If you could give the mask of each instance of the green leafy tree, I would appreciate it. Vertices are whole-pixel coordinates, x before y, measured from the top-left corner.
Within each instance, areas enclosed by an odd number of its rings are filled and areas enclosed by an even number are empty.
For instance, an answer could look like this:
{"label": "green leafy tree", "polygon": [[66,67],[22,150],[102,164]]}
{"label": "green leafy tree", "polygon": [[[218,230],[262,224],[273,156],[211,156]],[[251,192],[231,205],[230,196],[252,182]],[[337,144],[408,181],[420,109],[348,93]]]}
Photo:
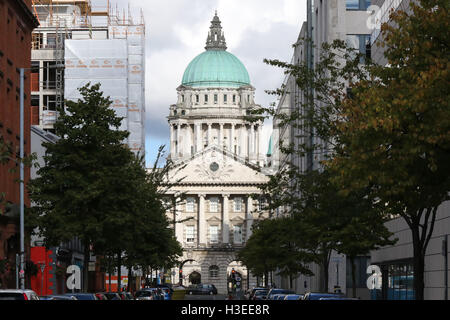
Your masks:
{"label": "green leafy tree", "polygon": [[[132,156],[130,150],[122,142],[129,136],[128,132],[118,130],[121,120],[110,107],[112,101],[100,91],[100,84],[91,85],[89,84],[79,89],[82,97],[77,102],[71,101],[66,102],[67,109],[62,108],[58,109],[59,116],[55,126],[56,134],[61,138],[55,143],[43,143],[46,149],[45,164],[38,172],[39,177],[33,180],[29,186],[30,196],[35,205],[33,209],[39,231],[44,238],[47,247],[56,246],[77,237],[81,240],[84,246],[84,261],[89,261],[90,247],[104,244],[105,224],[110,222],[122,208],[116,207],[118,201],[112,199],[121,198],[122,190],[115,188],[115,184],[120,182],[123,177],[124,168],[129,164]],[[88,272],[84,272],[85,291],[88,286]]]}
{"label": "green leafy tree", "polygon": [[434,1],[422,0],[417,3],[411,2],[411,12],[396,11],[391,14],[392,23],[382,25],[382,39],[378,45],[386,48],[385,56],[388,61],[388,66],[374,66],[369,69],[371,77],[355,83],[352,89],[353,97],[344,102],[334,127],[340,144],[335,157],[329,162],[329,167],[336,172],[336,182],[341,184],[347,191],[368,187],[373,198],[378,198],[389,210],[392,215],[402,217],[411,230],[414,258],[414,286],[416,300],[424,299],[424,257],[434,230],[437,209],[442,202],[449,200],[450,182],[450,100],[448,87],[450,82],[449,63],[449,38],[444,36],[449,30],[449,1]]}

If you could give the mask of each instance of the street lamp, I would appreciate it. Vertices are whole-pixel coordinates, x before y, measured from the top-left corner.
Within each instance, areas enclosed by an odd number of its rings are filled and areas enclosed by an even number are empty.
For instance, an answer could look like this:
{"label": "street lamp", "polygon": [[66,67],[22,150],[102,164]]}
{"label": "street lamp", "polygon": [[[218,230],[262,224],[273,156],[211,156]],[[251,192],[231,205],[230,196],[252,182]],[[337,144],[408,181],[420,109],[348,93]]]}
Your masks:
{"label": "street lamp", "polygon": [[[25,288],[24,261],[24,200],[24,165],[23,161],[24,155],[24,76],[25,70],[30,70],[36,68],[20,68],[20,133],[20,274],[20,287],[23,291]],[[64,65],[55,65],[53,66],[49,66],[46,68],[64,68]]]}

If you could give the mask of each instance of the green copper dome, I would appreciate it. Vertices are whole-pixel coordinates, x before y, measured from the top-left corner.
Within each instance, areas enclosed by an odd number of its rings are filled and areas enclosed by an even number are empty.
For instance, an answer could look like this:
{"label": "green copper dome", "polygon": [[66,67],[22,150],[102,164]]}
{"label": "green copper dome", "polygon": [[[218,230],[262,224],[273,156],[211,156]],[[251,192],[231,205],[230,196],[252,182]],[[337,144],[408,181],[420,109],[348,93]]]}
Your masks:
{"label": "green copper dome", "polygon": [[208,50],[194,58],[185,71],[182,80],[182,85],[194,87],[238,87],[246,85],[250,85],[249,75],[245,67],[239,59],[229,52],[220,50]]}
{"label": "green copper dome", "polygon": [[249,75],[245,67],[239,59],[225,50],[227,49],[224,35],[222,31],[221,23],[216,13],[211,23],[211,25],[206,44],[205,51],[193,59],[188,66],[184,73],[181,85],[193,87],[230,87],[234,88],[247,85],[251,85]]}

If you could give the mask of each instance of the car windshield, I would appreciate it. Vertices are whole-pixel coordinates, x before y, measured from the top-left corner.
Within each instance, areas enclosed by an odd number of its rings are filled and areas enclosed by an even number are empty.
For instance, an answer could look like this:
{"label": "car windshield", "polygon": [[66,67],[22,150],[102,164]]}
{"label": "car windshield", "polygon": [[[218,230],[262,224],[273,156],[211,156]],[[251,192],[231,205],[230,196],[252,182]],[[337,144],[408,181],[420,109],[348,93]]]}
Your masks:
{"label": "car windshield", "polygon": [[135,296],[138,297],[148,297],[152,296],[152,292],[150,291],[138,291]]}
{"label": "car windshield", "polygon": [[21,293],[17,293],[7,292],[9,293],[4,292],[2,293],[0,293],[0,300],[25,300],[24,295]]}
{"label": "car windshield", "polygon": [[268,291],[266,290],[259,290],[255,292],[255,295],[266,295]]}
{"label": "car windshield", "polygon": [[73,295],[74,296],[79,300],[94,300],[96,299],[92,296],[94,295],[87,295],[89,294],[83,295],[75,295],[77,294]]}

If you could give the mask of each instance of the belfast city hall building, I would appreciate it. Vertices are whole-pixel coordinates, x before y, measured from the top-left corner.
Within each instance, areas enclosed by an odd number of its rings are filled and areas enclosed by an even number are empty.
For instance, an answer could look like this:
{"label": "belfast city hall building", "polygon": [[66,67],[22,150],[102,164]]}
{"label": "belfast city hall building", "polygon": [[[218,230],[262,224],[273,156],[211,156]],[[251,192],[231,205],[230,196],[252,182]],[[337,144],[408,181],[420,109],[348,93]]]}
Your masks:
{"label": "belfast city hall building", "polygon": [[177,204],[167,215],[179,223],[174,223],[175,234],[183,249],[182,264],[172,270],[172,281],[186,286],[195,283],[215,284],[219,293],[226,294],[231,285],[230,276],[233,271],[238,280],[237,285],[243,290],[256,284],[257,279],[236,259],[236,254],[250,236],[252,225],[258,220],[268,216],[258,210],[260,205],[257,195],[260,191],[259,187],[269,179],[264,172],[265,153],[260,148],[260,139],[262,139],[262,122],[250,122],[245,119],[249,110],[261,107],[254,102],[255,88],[251,85],[249,75],[245,67],[237,57],[228,52],[220,20],[216,13],[211,23],[204,52],[195,57],[186,68],[180,85],[177,89],[177,103],[171,106],[168,121],[170,128],[170,158],[174,165],[169,174],[170,183],[174,183],[169,192]]}

